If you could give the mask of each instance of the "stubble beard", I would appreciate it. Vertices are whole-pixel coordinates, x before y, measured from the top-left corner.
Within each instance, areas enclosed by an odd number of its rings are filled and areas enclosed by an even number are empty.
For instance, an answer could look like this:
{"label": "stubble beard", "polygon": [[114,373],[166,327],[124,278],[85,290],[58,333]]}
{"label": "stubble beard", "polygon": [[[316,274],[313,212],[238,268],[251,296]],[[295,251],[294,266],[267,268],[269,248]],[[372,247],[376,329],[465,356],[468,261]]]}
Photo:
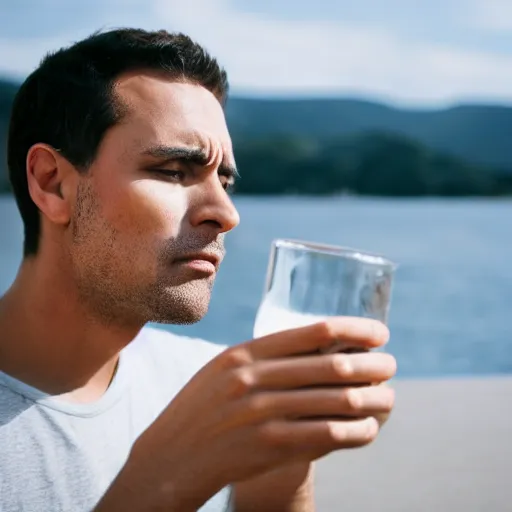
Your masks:
{"label": "stubble beard", "polygon": [[147,247],[136,247],[137,239],[123,249],[118,231],[101,215],[101,209],[91,185],[85,180],[78,189],[76,210],[72,223],[72,240],[71,257],[76,285],[80,301],[85,305],[93,320],[109,326],[132,327],[139,328],[149,322],[172,324],[192,324],[202,319],[207,312],[214,282],[213,277],[184,281],[170,275],[169,267],[173,245],[188,245],[181,243],[171,242],[157,254],[148,255],[147,261],[155,261],[155,272],[144,280],[143,269],[139,280],[136,275],[141,265],[134,256],[141,251],[152,251]]}

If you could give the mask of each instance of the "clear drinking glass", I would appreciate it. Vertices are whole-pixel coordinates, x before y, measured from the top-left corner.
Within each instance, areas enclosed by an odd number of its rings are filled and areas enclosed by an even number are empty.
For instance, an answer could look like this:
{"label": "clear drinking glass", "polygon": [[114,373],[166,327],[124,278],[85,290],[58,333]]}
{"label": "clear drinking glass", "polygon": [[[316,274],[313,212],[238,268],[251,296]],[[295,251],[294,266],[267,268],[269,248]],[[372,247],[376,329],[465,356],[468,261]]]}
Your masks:
{"label": "clear drinking glass", "polygon": [[331,316],[355,316],[372,318],[387,323],[390,306],[393,278],[396,267],[394,263],[380,256],[352,249],[294,240],[279,239],[272,242],[264,295],[257,313],[254,329],[254,338],[259,337],[279,331],[312,324]]}

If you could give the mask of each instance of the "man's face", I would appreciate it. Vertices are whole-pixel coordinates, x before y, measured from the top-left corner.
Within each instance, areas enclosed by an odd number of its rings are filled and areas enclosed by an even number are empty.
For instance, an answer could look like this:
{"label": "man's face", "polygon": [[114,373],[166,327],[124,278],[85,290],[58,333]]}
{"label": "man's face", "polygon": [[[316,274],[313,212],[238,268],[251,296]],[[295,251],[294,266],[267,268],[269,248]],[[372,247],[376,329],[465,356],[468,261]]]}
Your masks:
{"label": "man's face", "polygon": [[122,77],[117,83],[116,92],[121,102],[127,106],[127,113],[121,122],[106,133],[96,158],[88,172],[80,178],[71,230],[71,256],[75,275],[82,298],[105,322],[141,322],[190,323],[200,320],[206,314],[217,269],[224,254],[223,235],[239,223],[238,214],[225,189],[233,181],[234,161],[231,143],[222,108],[215,97],[206,89],[192,84],[171,82],[165,78],[140,73]]}

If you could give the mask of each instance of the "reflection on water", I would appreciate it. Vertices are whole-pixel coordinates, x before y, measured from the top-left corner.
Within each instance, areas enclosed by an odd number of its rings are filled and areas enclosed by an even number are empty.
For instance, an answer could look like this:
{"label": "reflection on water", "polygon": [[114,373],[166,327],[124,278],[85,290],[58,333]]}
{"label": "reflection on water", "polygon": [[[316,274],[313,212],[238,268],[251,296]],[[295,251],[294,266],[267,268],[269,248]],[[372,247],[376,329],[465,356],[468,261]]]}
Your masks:
{"label": "reflection on water", "polygon": [[[512,312],[512,201],[462,200],[420,200],[408,201],[326,198],[235,198],[242,220],[240,227],[227,237],[227,255],[216,284],[209,313],[203,321],[193,326],[171,328],[175,331],[224,343],[235,343],[251,338],[255,315],[262,295],[271,240],[275,238],[292,238],[353,247],[385,255],[399,264],[393,288],[393,298],[389,321],[393,335],[388,349],[397,356],[400,376],[452,374],[480,374],[512,372],[512,337],[508,320]],[[15,275],[21,256],[22,226],[12,199],[2,198],[0,204],[2,223],[0,230],[0,287],[5,290]]]}

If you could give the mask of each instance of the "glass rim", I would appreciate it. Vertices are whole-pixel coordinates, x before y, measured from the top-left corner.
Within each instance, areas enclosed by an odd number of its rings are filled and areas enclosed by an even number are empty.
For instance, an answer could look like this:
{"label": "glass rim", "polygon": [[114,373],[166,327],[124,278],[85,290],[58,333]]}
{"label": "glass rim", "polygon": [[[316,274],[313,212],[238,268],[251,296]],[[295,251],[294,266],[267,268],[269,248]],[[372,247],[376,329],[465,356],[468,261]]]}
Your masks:
{"label": "glass rim", "polygon": [[388,267],[394,270],[399,266],[396,263],[379,254],[353,248],[344,246],[339,246],[314,242],[295,239],[278,238],[273,240],[272,246],[279,248],[282,247],[284,248],[297,249],[305,251],[331,255],[342,257],[359,261],[366,264]]}

